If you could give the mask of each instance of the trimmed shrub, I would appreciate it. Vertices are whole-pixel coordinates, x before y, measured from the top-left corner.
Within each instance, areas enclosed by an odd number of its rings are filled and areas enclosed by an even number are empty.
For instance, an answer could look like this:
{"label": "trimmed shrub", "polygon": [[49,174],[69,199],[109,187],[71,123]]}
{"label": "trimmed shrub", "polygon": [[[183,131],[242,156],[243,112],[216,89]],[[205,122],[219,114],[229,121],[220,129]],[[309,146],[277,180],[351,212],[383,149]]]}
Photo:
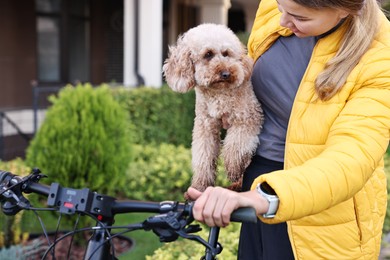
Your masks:
{"label": "trimmed shrub", "polygon": [[[131,199],[159,201],[166,200],[184,200],[183,194],[190,185],[192,176],[191,163],[191,153],[190,149],[183,146],[175,146],[171,144],[162,144],[158,145],[136,145],[133,147],[134,151],[134,162],[132,162],[126,174],[126,181],[122,182],[122,191],[124,196]],[[216,183],[221,186],[228,186],[229,182],[226,177],[223,166],[220,162],[218,165],[218,173]]]}
{"label": "trimmed shrub", "polygon": [[186,148],[191,146],[193,122],[195,114],[195,95],[194,90],[184,94],[174,92],[165,85],[161,89],[146,87],[134,89],[118,88],[113,90],[114,97],[122,104],[124,105],[129,113],[131,122],[136,127],[134,142],[138,144],[164,143],[168,143],[176,145],[184,145]]}
{"label": "trimmed shrub", "polygon": [[58,97],[52,95],[48,100],[53,104],[48,110],[44,121],[27,150],[26,155],[26,161],[29,166],[40,168],[44,174],[48,175],[48,182],[58,182],[62,187],[82,188],[86,187],[101,193],[115,195],[117,188],[129,165],[131,158],[131,141],[129,121],[128,115],[125,110],[113,97],[109,88],[104,85],[94,88],[89,84],[82,85],[80,84],[75,87],[68,85],[60,91]]}

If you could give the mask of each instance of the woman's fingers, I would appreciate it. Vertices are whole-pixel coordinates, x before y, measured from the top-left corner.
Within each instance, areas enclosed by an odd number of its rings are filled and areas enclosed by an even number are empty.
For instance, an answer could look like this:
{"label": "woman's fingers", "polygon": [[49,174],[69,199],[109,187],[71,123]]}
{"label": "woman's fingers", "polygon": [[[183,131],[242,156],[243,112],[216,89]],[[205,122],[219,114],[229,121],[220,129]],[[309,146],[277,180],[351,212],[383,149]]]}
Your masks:
{"label": "woman's fingers", "polygon": [[237,206],[235,197],[239,194],[224,188],[217,187],[212,190],[209,198],[214,198],[214,201],[208,200],[212,203],[207,204],[212,210],[212,222],[210,219],[210,223],[216,226],[220,226],[224,227],[230,223],[230,216],[233,211]]}
{"label": "woman's fingers", "polygon": [[238,208],[237,199],[238,193],[219,187],[209,187],[202,193],[196,190],[190,189],[188,191],[189,195],[197,198],[194,205],[193,211],[193,215],[196,220],[203,222],[209,226],[227,226],[230,222],[230,216],[234,209]]}
{"label": "woman's fingers", "polygon": [[202,194],[202,191],[199,197],[197,192],[199,192],[200,191],[195,190],[196,192],[192,191],[193,188],[189,188],[188,191],[193,193],[195,197],[197,196],[196,200],[193,207],[193,217],[197,220],[201,222],[204,222],[204,209],[207,202],[210,189],[211,188],[207,188]]}
{"label": "woman's fingers", "polygon": [[190,187],[189,187],[187,191],[187,193],[191,200],[195,200],[202,195],[202,192],[199,191],[194,188]]}
{"label": "woman's fingers", "polygon": [[223,203],[219,194],[221,188],[214,188],[210,187],[206,189],[205,193],[207,193],[207,201],[204,202],[203,213],[203,218],[205,223],[210,227],[218,225],[221,221],[219,213],[220,211],[221,210],[217,207],[222,203]]}
{"label": "woman's fingers", "polygon": [[269,204],[267,200],[262,197],[255,189],[247,192],[237,192],[227,189],[219,187],[208,187],[203,193],[193,188],[189,188],[187,192],[191,198],[195,201],[193,208],[193,215],[196,220],[204,223],[211,227],[214,226],[218,226],[222,227],[227,226],[230,222],[230,218],[233,211],[241,207],[253,207],[258,215],[262,214],[268,211]]}

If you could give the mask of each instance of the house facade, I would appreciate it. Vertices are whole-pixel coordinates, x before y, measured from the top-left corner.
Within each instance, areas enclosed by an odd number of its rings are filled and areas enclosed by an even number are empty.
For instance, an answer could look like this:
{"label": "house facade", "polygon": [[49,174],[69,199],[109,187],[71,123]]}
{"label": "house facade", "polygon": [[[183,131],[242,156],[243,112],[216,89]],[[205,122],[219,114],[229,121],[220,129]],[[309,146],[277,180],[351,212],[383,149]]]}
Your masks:
{"label": "house facade", "polygon": [[43,118],[44,110],[47,106],[47,96],[54,93],[67,84],[74,84],[78,82],[90,82],[95,85],[105,83],[135,87],[142,85],[159,87],[164,83],[161,71],[163,62],[166,57],[169,44],[175,43],[177,36],[194,26],[207,22],[226,24],[236,32],[249,32],[252,24],[259,1],[254,0],[98,0],[1,0],[0,4],[0,91],[0,159],[7,160],[24,155],[24,150]]}

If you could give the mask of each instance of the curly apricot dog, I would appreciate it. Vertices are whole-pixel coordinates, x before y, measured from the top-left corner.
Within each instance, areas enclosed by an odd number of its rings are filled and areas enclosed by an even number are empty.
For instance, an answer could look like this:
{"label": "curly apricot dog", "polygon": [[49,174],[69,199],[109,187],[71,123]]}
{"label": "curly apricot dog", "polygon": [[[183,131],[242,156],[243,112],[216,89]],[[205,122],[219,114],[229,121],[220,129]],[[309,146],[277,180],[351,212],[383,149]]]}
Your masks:
{"label": "curly apricot dog", "polygon": [[[221,153],[227,174],[230,181],[240,183],[242,175],[249,163],[259,143],[258,137],[263,120],[262,110],[254,93],[250,79],[254,61],[247,56],[245,47],[231,30],[224,25],[210,24],[203,24],[189,30],[178,38],[176,46],[170,46],[168,57],[163,66],[164,76],[170,88],[177,92],[186,92],[194,88],[196,95],[195,117],[192,138],[192,160],[193,176],[191,186],[203,192],[209,186],[214,186],[216,177],[216,168],[221,146]],[[221,131],[222,127],[227,129],[226,135],[221,145]]]}

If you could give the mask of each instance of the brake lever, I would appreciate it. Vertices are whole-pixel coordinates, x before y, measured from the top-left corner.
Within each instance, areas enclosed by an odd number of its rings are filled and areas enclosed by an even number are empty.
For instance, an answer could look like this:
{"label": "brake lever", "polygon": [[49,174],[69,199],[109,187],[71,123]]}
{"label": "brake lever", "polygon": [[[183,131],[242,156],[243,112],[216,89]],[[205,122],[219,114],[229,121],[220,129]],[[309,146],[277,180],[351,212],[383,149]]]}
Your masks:
{"label": "brake lever", "polygon": [[199,226],[201,225],[195,224],[197,225],[190,225],[186,227],[183,228],[184,232],[188,234],[191,233],[196,233],[202,230],[203,229]]}
{"label": "brake lever", "polygon": [[171,242],[176,240],[179,236],[185,239],[196,241],[204,246],[209,249],[210,253],[214,256],[220,254],[222,250],[222,246],[218,243],[215,247],[199,236],[190,234],[191,233],[195,233],[203,229],[198,225],[188,225],[193,221],[193,217],[185,218],[180,219],[182,213],[176,212],[169,212],[164,214],[153,216],[144,221],[143,226],[145,230],[153,230],[154,233],[159,236],[161,242]]}
{"label": "brake lever", "polygon": [[[1,200],[2,205],[2,209],[3,213],[9,216],[15,215],[20,211],[23,209],[29,208],[31,205],[29,201],[24,197],[21,190],[20,189],[12,190],[14,189],[9,189],[5,187],[1,187],[2,189],[2,195],[5,199]],[[19,184],[14,185],[18,187]]]}
{"label": "brake lever", "polygon": [[170,211],[165,213],[157,215],[152,216],[145,220],[142,225],[144,230],[153,230],[154,233],[159,236],[161,242],[171,242],[177,240],[180,234],[184,234],[197,232],[202,229],[197,225],[189,225],[193,220],[192,216],[187,216],[183,215],[183,212],[176,212]]}
{"label": "brake lever", "polygon": [[180,216],[180,213],[171,211],[166,213],[158,215],[152,216],[145,220],[142,225],[144,230],[152,230],[155,234],[159,236],[161,242],[170,242],[174,241],[179,237],[175,230],[180,230],[183,226],[182,222],[178,220]]}
{"label": "brake lever", "polygon": [[5,199],[1,200],[2,206],[2,210],[4,214],[9,215],[15,215],[21,210],[30,208],[31,206],[30,202],[23,196],[23,193],[32,182],[38,183],[41,178],[47,177],[46,175],[40,174],[42,172],[38,169],[34,168],[31,173],[31,174],[25,177],[21,178],[17,176],[12,177],[2,185],[0,185],[0,190],[1,194]]}
{"label": "brake lever", "polygon": [[221,244],[219,243],[217,243],[215,247],[213,246],[201,237],[196,235],[192,235],[187,233],[182,229],[175,232],[181,237],[186,239],[195,241],[201,244],[211,251],[210,252],[212,255],[214,257],[222,252],[223,248]]}

